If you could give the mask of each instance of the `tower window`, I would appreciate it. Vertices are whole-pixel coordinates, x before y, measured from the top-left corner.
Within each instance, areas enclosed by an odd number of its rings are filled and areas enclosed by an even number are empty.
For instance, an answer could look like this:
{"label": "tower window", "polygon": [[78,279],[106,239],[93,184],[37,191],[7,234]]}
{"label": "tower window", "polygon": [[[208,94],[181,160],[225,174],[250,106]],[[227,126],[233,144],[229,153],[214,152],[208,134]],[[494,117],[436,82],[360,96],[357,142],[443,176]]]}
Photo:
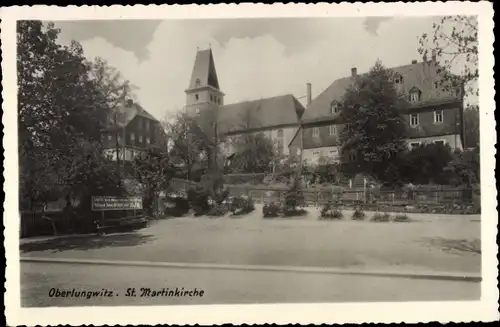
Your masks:
{"label": "tower window", "polygon": [[132,133],[130,135],[130,139],[133,143],[135,140],[135,135],[136,134]]}
{"label": "tower window", "polygon": [[202,84],[201,83],[200,79],[196,79],[195,86],[198,87]]}
{"label": "tower window", "polygon": [[200,109],[199,108],[195,108],[197,109],[195,110],[196,114],[200,114]]}
{"label": "tower window", "polygon": [[281,138],[283,137],[283,131],[281,128],[279,131],[278,129],[277,136]]}
{"label": "tower window", "polygon": [[214,100],[213,95],[210,95],[210,101],[213,102]]}
{"label": "tower window", "polygon": [[199,95],[197,94],[195,94],[195,98],[197,102],[199,99]]}

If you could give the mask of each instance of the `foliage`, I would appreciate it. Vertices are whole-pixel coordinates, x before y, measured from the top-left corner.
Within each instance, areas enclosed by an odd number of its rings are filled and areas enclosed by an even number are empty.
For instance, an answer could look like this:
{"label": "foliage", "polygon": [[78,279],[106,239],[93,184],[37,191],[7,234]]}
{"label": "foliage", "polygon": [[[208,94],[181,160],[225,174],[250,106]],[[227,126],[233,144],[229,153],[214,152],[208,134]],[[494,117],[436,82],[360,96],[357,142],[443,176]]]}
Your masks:
{"label": "foliage", "polygon": [[268,171],[275,158],[275,154],[273,142],[262,133],[246,133],[236,136],[233,141],[233,144],[235,151],[233,159],[231,160],[230,169],[244,173],[260,173]]}
{"label": "foliage", "polygon": [[263,207],[263,214],[264,218],[274,218],[278,217],[281,210],[280,206],[277,203],[273,202],[268,202],[270,203],[266,203]]}
{"label": "foliage", "polygon": [[231,199],[230,204],[230,211],[231,211],[233,215],[239,215],[246,214],[251,212],[256,209],[255,208],[254,202],[252,198],[247,196],[238,196],[240,197],[235,197]]}
{"label": "foliage", "polygon": [[151,215],[152,209],[152,205],[154,197],[161,190],[168,188],[171,179],[174,177],[175,171],[171,163],[167,152],[157,148],[150,148],[134,159],[132,163],[135,177],[142,186],[145,194],[144,202],[144,206]]}
{"label": "foliage", "polygon": [[202,215],[206,213],[210,210],[209,199],[209,195],[206,188],[202,185],[198,185],[190,188],[187,193],[189,203],[191,208],[193,208],[195,215]]}
{"label": "foliage", "polygon": [[365,212],[359,207],[356,207],[355,211],[353,212],[352,219],[355,220],[364,220],[366,216]]}
{"label": "foliage", "polygon": [[421,145],[406,152],[400,166],[402,180],[406,181],[410,181],[415,184],[447,184],[447,174],[444,169],[453,160],[453,154],[450,147],[447,145],[430,143]]}
{"label": "foliage", "polygon": [[208,152],[210,151],[212,142],[202,129],[196,120],[184,113],[176,115],[173,119],[168,119],[163,122],[164,128],[169,139],[170,151],[169,156],[171,157],[172,163],[184,170],[185,177],[189,180],[194,180],[193,176],[194,170],[196,166],[206,166],[208,158]]}
{"label": "foliage", "polygon": [[395,216],[393,220],[395,222],[408,222],[410,221],[409,217],[405,214],[399,214],[395,215]]}
{"label": "foliage", "polygon": [[347,174],[361,173],[372,176],[386,184],[396,184],[400,179],[398,167],[400,160],[400,154],[406,150],[405,138],[406,126],[400,114],[407,106],[405,98],[398,93],[392,81],[393,73],[383,67],[378,61],[368,74],[356,77],[355,83],[345,91],[341,105],[340,120],[351,122],[345,125],[340,134],[342,161],[349,164],[345,165]]}
{"label": "foliage", "polygon": [[322,209],[321,212],[321,218],[324,219],[340,219],[343,217],[343,213],[340,209],[340,202],[335,200],[329,200]]}
{"label": "foliage", "polygon": [[283,211],[285,215],[292,215],[295,213],[300,213],[298,207],[304,206],[304,196],[301,183],[301,180],[299,176],[296,176],[293,180],[290,187],[287,191],[285,195],[285,201]]}
{"label": "foliage", "polygon": [[227,212],[227,207],[221,204],[215,204],[215,205],[211,207],[209,211],[207,213],[208,216],[212,216],[217,217],[224,216]]}
{"label": "foliage", "polygon": [[187,213],[188,213],[189,209],[190,209],[189,202],[187,198],[188,197],[180,196],[177,194],[168,194],[165,200],[166,208],[165,210],[165,214],[175,216],[181,216]]}
{"label": "foliage", "polygon": [[[90,195],[118,195],[123,193],[119,175],[114,165],[101,156],[101,130],[107,126],[113,107],[109,90],[117,90],[114,94],[122,98],[128,96],[127,82],[113,78],[105,80],[106,74],[94,75],[97,64],[86,61],[81,47],[76,41],[67,46],[61,46],[56,42],[59,32],[51,22],[45,25],[39,21],[18,21],[17,30],[18,131],[19,135],[20,185],[20,198],[27,199],[28,207],[37,202],[44,203],[64,197],[75,197],[81,199],[80,210],[90,211]],[[98,67],[106,67],[101,61]]]}
{"label": "foliage", "polygon": [[391,221],[391,217],[389,213],[384,213],[376,212],[372,218],[371,219],[372,222],[387,222]]}
{"label": "foliage", "polygon": [[449,172],[449,178],[450,184],[455,185],[466,185],[467,187],[471,187],[475,184],[480,183],[480,151],[478,147],[474,149],[456,152],[453,159],[447,166],[445,170]]}
{"label": "foliage", "polygon": [[[477,95],[478,91],[476,84],[479,75],[478,66],[478,25],[477,16],[471,16],[458,15],[442,17],[439,22],[434,23],[431,35],[424,33],[419,40],[420,44],[418,51],[427,58],[430,52],[434,51],[439,68],[439,72],[444,78],[439,81],[437,86],[449,91],[453,91],[465,84],[466,86],[465,93]],[[458,66],[461,68],[457,75],[451,72]]]}
{"label": "foliage", "polygon": [[479,134],[480,136],[479,113],[479,108],[476,104],[468,107],[464,110],[464,139],[465,137],[464,144],[464,148],[474,148],[479,147],[480,143],[480,139]]}

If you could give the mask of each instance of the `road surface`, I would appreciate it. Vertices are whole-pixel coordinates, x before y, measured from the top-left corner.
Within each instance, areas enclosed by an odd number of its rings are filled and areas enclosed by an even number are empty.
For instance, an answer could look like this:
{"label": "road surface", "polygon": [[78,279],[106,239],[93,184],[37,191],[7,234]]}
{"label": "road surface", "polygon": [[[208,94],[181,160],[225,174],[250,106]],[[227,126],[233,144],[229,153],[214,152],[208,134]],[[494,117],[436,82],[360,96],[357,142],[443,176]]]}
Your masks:
{"label": "road surface", "polygon": [[[396,301],[412,301],[477,300],[480,296],[480,283],[470,282],[427,280],[417,280],[401,278],[395,278],[288,272],[252,271],[234,271],[214,269],[189,269],[171,268],[93,265],[58,263],[33,263],[21,262],[21,303],[23,307],[78,306],[166,305],[179,304],[233,304],[256,303],[294,303]],[[89,299],[82,297],[65,297],[49,296],[74,289],[101,293]],[[151,291],[147,296],[140,296],[142,288],[160,291],[160,295],[155,297]],[[192,291],[191,296],[175,296],[175,289],[182,290]],[[135,288],[135,296],[128,296],[133,294],[131,288]],[[173,296],[167,296],[169,291],[173,291]],[[165,289],[165,293],[161,296],[161,289]]]}

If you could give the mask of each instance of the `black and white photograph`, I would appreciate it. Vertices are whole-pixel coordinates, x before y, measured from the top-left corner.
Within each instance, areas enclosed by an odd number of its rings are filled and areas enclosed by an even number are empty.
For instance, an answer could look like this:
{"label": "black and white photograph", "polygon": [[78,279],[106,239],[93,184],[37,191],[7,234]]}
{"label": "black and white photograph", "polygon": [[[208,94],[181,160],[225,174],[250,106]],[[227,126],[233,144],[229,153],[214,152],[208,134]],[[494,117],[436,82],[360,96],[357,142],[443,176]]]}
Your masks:
{"label": "black and white photograph", "polygon": [[[6,253],[8,261],[6,302],[11,301],[11,322],[42,324],[34,318],[53,319],[51,324],[84,323],[225,323],[226,305],[239,309],[240,323],[253,323],[252,310],[262,308],[286,320],[263,318],[265,322],[338,322],[361,322],[493,321],[498,319],[496,186],[494,174],[495,150],[492,7],[490,3],[452,3],[326,5],[334,14],[313,5],[246,6],[170,7],[24,7],[2,12],[4,144],[6,168],[4,172]],[[158,320],[125,320],[146,309],[157,313],[139,317]],[[300,318],[300,305],[313,306],[310,316]],[[343,312],[336,318],[324,305]],[[423,314],[432,308],[444,317]],[[160,312],[177,312],[176,321]],[[312,312],[319,312],[327,316],[323,321]],[[361,314],[355,305],[367,306]]]}

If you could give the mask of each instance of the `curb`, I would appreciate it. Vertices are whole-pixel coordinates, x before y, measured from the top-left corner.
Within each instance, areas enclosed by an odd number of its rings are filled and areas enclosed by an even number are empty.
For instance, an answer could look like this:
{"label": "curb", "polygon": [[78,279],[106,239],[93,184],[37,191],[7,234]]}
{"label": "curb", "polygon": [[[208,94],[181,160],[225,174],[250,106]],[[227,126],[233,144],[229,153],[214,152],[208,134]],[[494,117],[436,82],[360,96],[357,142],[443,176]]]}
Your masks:
{"label": "curb", "polygon": [[467,273],[434,272],[418,273],[414,272],[370,270],[362,270],[331,268],[313,267],[283,266],[253,265],[207,264],[209,263],[186,263],[164,262],[128,261],[100,260],[78,259],[67,259],[36,257],[21,257],[19,261],[24,262],[63,264],[92,264],[97,265],[120,266],[155,267],[186,269],[213,269],[243,271],[268,271],[279,272],[302,273],[311,273],[361,276],[401,278],[456,281],[469,282],[482,282],[481,274]]}

